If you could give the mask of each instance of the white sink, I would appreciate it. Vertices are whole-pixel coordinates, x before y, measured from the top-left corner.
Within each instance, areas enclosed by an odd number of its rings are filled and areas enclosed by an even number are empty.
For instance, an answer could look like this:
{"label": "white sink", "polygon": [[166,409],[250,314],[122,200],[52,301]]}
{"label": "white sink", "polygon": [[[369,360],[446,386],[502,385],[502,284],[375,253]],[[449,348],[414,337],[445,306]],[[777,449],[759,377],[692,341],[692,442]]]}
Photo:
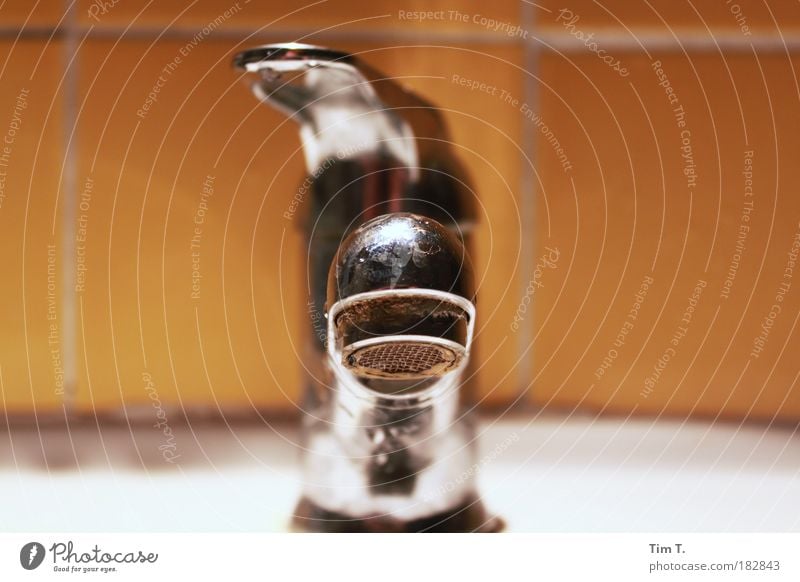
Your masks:
{"label": "white sink", "polygon": [[[489,508],[506,519],[509,531],[539,532],[660,531],[800,531],[800,439],[792,429],[666,421],[565,418],[546,417],[483,423],[481,431],[480,480],[482,493]],[[300,476],[297,466],[297,430],[293,427],[250,424],[229,427],[212,424],[174,427],[175,463],[166,462],[160,450],[165,436],[150,425],[116,426],[99,431],[93,423],[65,430],[17,428],[0,436],[0,530],[9,531],[284,531],[299,491]]]}

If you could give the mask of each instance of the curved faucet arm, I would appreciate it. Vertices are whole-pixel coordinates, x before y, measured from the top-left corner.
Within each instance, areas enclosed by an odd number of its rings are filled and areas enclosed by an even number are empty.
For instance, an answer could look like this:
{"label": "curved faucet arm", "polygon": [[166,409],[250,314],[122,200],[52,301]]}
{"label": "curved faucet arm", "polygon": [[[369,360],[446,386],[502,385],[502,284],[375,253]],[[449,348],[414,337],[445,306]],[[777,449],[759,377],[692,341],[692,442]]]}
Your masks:
{"label": "curved faucet arm", "polygon": [[260,99],[274,106],[299,124],[309,173],[313,173],[328,159],[340,160],[378,155],[386,155],[397,160],[398,164],[411,169],[414,180],[419,165],[414,133],[403,117],[385,105],[375,90],[372,81],[363,74],[365,68],[347,54],[312,46],[291,43],[258,47],[238,54],[233,64],[238,68],[259,75],[250,87]]}
{"label": "curved faucet arm", "polygon": [[[298,123],[308,172],[312,176],[319,176],[329,160],[352,161],[360,168],[356,173],[366,177],[378,169],[396,169],[388,180],[389,195],[377,193],[377,199],[405,197],[402,207],[390,207],[391,211],[404,210],[428,215],[451,227],[454,223],[467,230],[475,221],[476,211],[468,173],[451,148],[449,135],[442,115],[434,105],[389,76],[383,74],[348,53],[305,44],[285,43],[256,47],[237,54],[232,62],[237,69],[258,75],[250,87],[259,99],[271,105]],[[351,172],[343,167],[334,169],[342,175],[329,180],[325,188],[332,195],[350,187]],[[365,204],[374,204],[374,197],[366,195]]]}

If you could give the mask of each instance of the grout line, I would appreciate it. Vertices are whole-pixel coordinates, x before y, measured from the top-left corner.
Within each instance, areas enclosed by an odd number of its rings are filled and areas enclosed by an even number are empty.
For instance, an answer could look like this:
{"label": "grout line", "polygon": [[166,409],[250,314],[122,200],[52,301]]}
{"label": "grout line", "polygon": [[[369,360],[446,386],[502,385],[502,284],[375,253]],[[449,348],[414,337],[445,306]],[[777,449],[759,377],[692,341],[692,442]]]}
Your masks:
{"label": "grout line", "polygon": [[[356,41],[369,41],[378,42],[390,40],[413,41],[436,41],[460,43],[499,44],[515,44],[519,39],[505,34],[500,34],[489,31],[484,32],[392,29],[382,30],[371,30],[365,29],[349,30],[333,29],[315,33],[309,37],[309,28],[262,28],[238,26],[228,26],[215,30],[208,38],[218,40],[229,40],[278,39],[282,40],[297,38],[327,40],[339,42]],[[156,26],[141,26],[128,29],[122,26],[91,26],[75,24],[56,29],[56,35],[86,35],[90,38],[117,38],[124,35],[128,39],[134,40],[159,38],[163,40],[185,40],[195,38],[203,29],[191,26],[173,27],[166,30]],[[53,27],[40,27],[25,28],[21,34],[21,39],[30,36],[40,37],[53,33]],[[0,38],[8,36],[16,37],[20,32],[18,27],[0,26]]]}
{"label": "grout line", "polygon": [[[609,50],[640,51],[643,45],[646,49],[681,52],[685,50],[717,53],[719,49],[735,52],[751,52],[753,48],[762,52],[780,52],[800,50],[800,34],[791,34],[784,38],[780,35],[767,32],[757,32],[744,38],[739,31],[726,30],[700,35],[697,29],[676,30],[677,37],[654,29],[636,30],[636,37],[621,30],[600,29],[592,38]],[[159,36],[165,40],[184,40],[193,38],[203,29],[193,26],[180,26],[167,29],[155,26],[141,26],[126,30],[122,25],[90,26],[76,22],[73,8],[68,24],[60,28],[41,26],[26,27],[21,33],[19,27],[0,25],[0,38],[15,38],[19,35],[20,39],[49,37],[55,31],[55,36],[76,38],[85,35],[91,38],[115,38],[123,36],[132,40],[149,39]],[[517,44],[521,38],[492,32],[390,29],[382,30],[357,29],[353,30],[328,30],[312,35],[311,40],[384,42],[388,40],[494,44]],[[308,28],[282,28],[264,29],[248,26],[227,26],[215,30],[210,38],[221,40],[263,39],[268,40],[304,37],[308,35]],[[560,30],[544,30],[529,38],[534,42],[544,45],[545,49],[571,53],[586,51],[585,43]],[[535,11],[533,5],[521,4],[522,27],[527,31],[535,31]]]}
{"label": "grout line", "polygon": [[70,60],[77,47],[77,34],[75,26],[74,0],[65,0],[66,25],[64,29],[62,57],[66,66],[63,102],[63,120],[64,160],[62,209],[60,222],[62,229],[62,316],[63,320],[62,333],[62,347],[64,355],[64,405],[67,413],[74,409],[77,392],[76,312],[75,305],[76,297],[74,283],[75,223],[75,215],[77,200],[77,163],[75,145],[76,135],[73,131],[77,122],[77,59],[70,65]]}
{"label": "grout line", "polygon": [[37,40],[47,40],[56,32],[55,36],[58,36],[59,29],[52,26],[34,25],[25,26],[21,31],[19,26],[0,25],[0,39],[17,40],[18,36],[20,40],[30,39]]}
{"label": "grout line", "polygon": [[[520,238],[521,250],[520,273],[520,298],[525,297],[529,276],[533,271],[535,262],[536,232],[536,193],[534,171],[523,156],[521,160],[520,192],[521,196],[521,222],[522,232]],[[534,301],[530,305],[531,311],[528,315],[526,324],[520,326],[517,346],[519,363],[517,397],[523,410],[532,407],[532,388],[528,390],[534,371],[534,357],[532,346],[536,321],[534,314]],[[523,44],[523,67],[529,74],[524,75],[523,100],[534,112],[539,110],[537,81],[529,75],[536,75],[540,54],[540,44],[525,40]],[[534,132],[523,123],[522,148],[525,154],[535,163],[536,159],[536,141]],[[531,31],[535,30],[536,21],[534,6],[521,2],[521,21],[524,28]]]}
{"label": "grout line", "polygon": [[[753,49],[761,53],[793,51],[800,50],[800,34],[790,34],[784,39],[778,34],[757,33],[745,37],[738,31],[724,31],[711,34],[704,34],[699,30],[678,30],[675,35],[653,31],[637,31],[635,36],[622,31],[612,32],[602,31],[593,35],[593,39],[599,45],[608,50],[641,52],[643,47],[646,50],[683,53],[685,51],[718,53],[720,49],[727,52],[742,52],[751,53]],[[567,53],[586,52],[587,48],[583,41],[562,32],[544,31],[532,37],[534,41],[542,44],[548,49]]]}
{"label": "grout line", "polygon": [[[360,29],[353,30],[331,29],[309,34],[309,28],[263,28],[227,26],[214,31],[210,38],[241,41],[247,37],[249,42],[255,39],[302,39],[313,44],[316,40],[329,40],[338,42],[359,41],[385,42],[394,40],[405,41],[436,41],[460,43],[505,44],[515,44],[517,39],[505,34],[487,32],[390,29],[382,30]],[[137,27],[126,31],[121,27],[94,27],[89,36],[117,37],[123,34],[127,37],[150,39],[159,35],[164,39],[172,39],[181,40],[190,39],[197,35],[201,29],[193,27],[174,27],[165,31],[158,27]]]}

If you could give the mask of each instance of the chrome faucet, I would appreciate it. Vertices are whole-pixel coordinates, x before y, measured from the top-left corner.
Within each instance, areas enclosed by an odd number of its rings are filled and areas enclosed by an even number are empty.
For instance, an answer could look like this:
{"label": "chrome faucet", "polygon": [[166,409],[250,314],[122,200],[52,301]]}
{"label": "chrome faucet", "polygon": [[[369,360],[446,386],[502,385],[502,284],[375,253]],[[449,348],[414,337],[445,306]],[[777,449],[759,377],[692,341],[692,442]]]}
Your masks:
{"label": "chrome faucet", "polygon": [[466,172],[451,152],[445,124],[434,106],[345,52],[292,43],[256,47],[237,54],[233,64],[248,75],[254,95],[298,122],[311,191],[304,223],[308,246],[312,310],[327,317],[327,336],[309,333],[304,428],[304,489],[293,519],[294,529],[306,531],[497,531],[501,522],[487,513],[476,491],[476,439],[463,384],[467,376],[475,322],[473,279],[467,252],[475,219],[472,194]]}

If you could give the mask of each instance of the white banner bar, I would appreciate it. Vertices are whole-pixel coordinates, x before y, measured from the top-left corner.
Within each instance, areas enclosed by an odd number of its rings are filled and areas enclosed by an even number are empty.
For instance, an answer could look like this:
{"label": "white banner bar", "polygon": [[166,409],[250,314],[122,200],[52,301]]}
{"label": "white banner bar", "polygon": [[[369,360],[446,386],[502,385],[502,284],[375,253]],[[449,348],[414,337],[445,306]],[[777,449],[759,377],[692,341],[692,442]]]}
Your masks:
{"label": "white banner bar", "polygon": [[246,581],[251,580],[329,580],[399,582],[438,580],[472,581],[557,580],[669,581],[674,580],[743,580],[800,581],[800,534],[349,534],[96,534],[30,533],[26,534],[0,534],[0,580],[96,580],[121,581],[186,580],[189,575],[204,580]]}

